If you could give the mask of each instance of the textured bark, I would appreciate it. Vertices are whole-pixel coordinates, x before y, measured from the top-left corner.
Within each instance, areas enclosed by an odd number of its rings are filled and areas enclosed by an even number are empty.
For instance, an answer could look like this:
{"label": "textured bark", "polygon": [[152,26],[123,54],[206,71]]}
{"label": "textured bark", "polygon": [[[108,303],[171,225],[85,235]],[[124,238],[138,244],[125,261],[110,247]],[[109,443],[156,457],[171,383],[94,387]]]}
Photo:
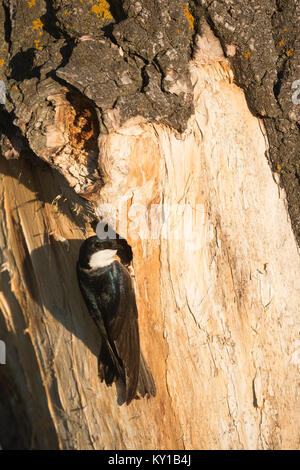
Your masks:
{"label": "textured bark", "polygon": [[[297,106],[290,103],[287,91],[298,67],[294,25],[285,32],[293,50],[284,58],[277,43],[283,12],[297,5],[291,2],[249,2],[242,10],[236,2],[114,1],[33,1],[21,3],[1,1],[3,48],[2,78],[7,86],[7,100],[1,109],[0,210],[0,337],[7,345],[7,363],[0,366],[0,442],[5,448],[118,449],[264,449],[299,448],[300,436],[300,343],[299,332],[300,258],[297,244],[298,208],[292,210],[287,201],[297,201],[296,123]],[[75,266],[81,240],[94,233],[98,205],[103,219],[114,226],[116,214],[123,223],[114,227],[131,245],[142,349],[157,386],[157,397],[120,406],[116,387],[107,388],[97,377],[98,334],[83,302],[77,284]],[[154,205],[162,216],[152,239],[144,219]],[[277,143],[282,131],[292,138],[290,163],[284,168],[284,151]],[[193,233],[182,233],[191,208]],[[282,168],[283,180],[271,170]],[[269,44],[269,49],[261,54],[258,47]],[[295,182],[293,191],[281,185]],[[264,93],[269,94],[270,102],[265,103]]]}

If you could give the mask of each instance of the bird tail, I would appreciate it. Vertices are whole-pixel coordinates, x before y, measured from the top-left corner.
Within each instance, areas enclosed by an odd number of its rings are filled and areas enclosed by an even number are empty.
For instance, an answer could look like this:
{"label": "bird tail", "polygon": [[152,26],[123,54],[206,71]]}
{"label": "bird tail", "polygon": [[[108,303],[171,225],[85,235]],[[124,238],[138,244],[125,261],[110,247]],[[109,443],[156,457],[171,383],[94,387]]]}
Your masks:
{"label": "bird tail", "polygon": [[156,395],[156,388],[153,377],[149,368],[144,358],[142,352],[140,355],[140,367],[137,391],[141,397],[144,397],[146,394],[149,399],[151,395],[154,396]]}
{"label": "bird tail", "polygon": [[[101,382],[105,381],[106,385],[110,386],[120,378],[126,389],[126,379],[124,367],[120,362],[112,347],[108,341],[103,340],[98,360],[98,372]],[[140,355],[139,376],[136,388],[129,394],[130,398],[125,401],[129,404],[133,398],[138,399],[146,396],[149,398],[156,395],[156,389],[153,377],[149,368],[141,352]]]}
{"label": "bird tail", "polygon": [[119,361],[110,344],[105,340],[103,340],[101,347],[100,353],[98,359],[98,372],[101,382],[105,381],[106,385],[111,386],[113,382],[114,382],[120,378],[125,385],[125,376],[124,369],[121,365]]}

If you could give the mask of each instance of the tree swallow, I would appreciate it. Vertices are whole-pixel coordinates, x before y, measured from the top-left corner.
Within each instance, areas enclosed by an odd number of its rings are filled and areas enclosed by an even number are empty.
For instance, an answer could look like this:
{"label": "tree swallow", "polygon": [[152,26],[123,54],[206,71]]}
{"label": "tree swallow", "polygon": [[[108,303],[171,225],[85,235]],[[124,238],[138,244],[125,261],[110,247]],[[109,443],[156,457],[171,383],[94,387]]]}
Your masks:
{"label": "tree swallow", "polygon": [[84,241],[81,245],[77,265],[77,274],[80,289],[88,309],[97,326],[102,338],[98,364],[99,375],[101,382],[105,381],[109,387],[120,379],[125,386],[126,394],[125,400],[128,405],[133,399],[146,396],[156,395],[156,389],[153,378],[140,350],[137,306],[132,279],[127,267],[132,259],[132,252],[125,239],[100,239],[96,236],[92,236]]}

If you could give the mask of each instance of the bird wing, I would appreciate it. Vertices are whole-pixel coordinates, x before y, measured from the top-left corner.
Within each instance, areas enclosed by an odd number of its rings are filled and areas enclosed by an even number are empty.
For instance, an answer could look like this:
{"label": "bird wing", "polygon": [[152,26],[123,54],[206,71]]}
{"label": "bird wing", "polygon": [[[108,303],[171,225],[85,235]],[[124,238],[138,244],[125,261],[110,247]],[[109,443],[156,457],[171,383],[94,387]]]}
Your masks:
{"label": "bird wing", "polygon": [[95,289],[90,287],[91,279],[91,274],[85,270],[81,268],[78,261],[77,266],[77,273],[79,282],[79,286],[89,312],[97,327],[102,339],[101,347],[99,357],[99,374],[101,381],[105,380],[106,384],[110,386],[119,376],[125,383],[124,371],[116,352],[114,345],[110,341],[105,322],[104,312],[100,301],[99,293]]}
{"label": "bird wing", "polygon": [[108,292],[111,288],[111,298],[118,300],[112,304],[105,305],[101,296],[103,289],[95,290],[95,283],[93,290],[87,287],[92,275],[84,271],[77,264],[77,270],[80,288],[87,305],[88,309],[100,332],[103,339],[99,359],[99,371],[100,379],[110,385],[119,377],[125,382],[126,390],[126,403],[129,404],[131,400],[135,398],[139,379],[140,363],[140,347],[138,323],[138,316],[135,295],[131,277],[127,269],[120,263],[116,261],[113,264],[114,273],[111,277],[106,273],[102,281],[106,283],[105,290]]}
{"label": "bird wing", "polygon": [[113,268],[118,271],[119,289],[119,301],[114,314],[105,315],[104,321],[109,341],[116,351],[118,356],[121,360],[125,370],[126,392],[126,403],[129,404],[132,399],[135,398],[136,394],[139,377],[140,359],[140,347],[138,323],[138,316],[135,295],[132,281],[129,273],[126,268],[116,261]]}

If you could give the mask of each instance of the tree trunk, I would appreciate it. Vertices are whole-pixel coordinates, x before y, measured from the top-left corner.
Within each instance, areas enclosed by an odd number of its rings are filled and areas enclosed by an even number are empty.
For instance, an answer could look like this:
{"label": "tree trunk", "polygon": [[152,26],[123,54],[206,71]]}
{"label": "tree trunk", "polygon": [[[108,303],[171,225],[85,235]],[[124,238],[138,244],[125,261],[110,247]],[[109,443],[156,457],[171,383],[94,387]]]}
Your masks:
{"label": "tree trunk", "polygon": [[[186,2],[166,0],[70,2],[65,0],[16,2],[1,0],[0,7],[3,64],[0,68],[6,92],[0,111],[1,140],[0,177],[0,339],[6,346],[5,364],[0,365],[0,442],[3,448],[64,449],[288,449],[300,447],[300,332],[299,305],[300,292],[299,221],[299,170],[295,152],[299,141],[297,122],[299,111],[290,94],[299,60],[293,15],[281,46],[277,40],[284,25],[284,13],[298,7],[292,0],[277,6],[261,0],[259,10],[251,0],[242,12],[236,2]],[[76,276],[76,263],[81,242],[95,232],[95,224],[101,219],[128,241],[133,251],[132,270],[138,307],[141,348],[156,382],[157,396],[120,405],[117,388],[100,383],[97,366],[100,338],[79,291]],[[244,36],[239,33],[247,25]]]}

